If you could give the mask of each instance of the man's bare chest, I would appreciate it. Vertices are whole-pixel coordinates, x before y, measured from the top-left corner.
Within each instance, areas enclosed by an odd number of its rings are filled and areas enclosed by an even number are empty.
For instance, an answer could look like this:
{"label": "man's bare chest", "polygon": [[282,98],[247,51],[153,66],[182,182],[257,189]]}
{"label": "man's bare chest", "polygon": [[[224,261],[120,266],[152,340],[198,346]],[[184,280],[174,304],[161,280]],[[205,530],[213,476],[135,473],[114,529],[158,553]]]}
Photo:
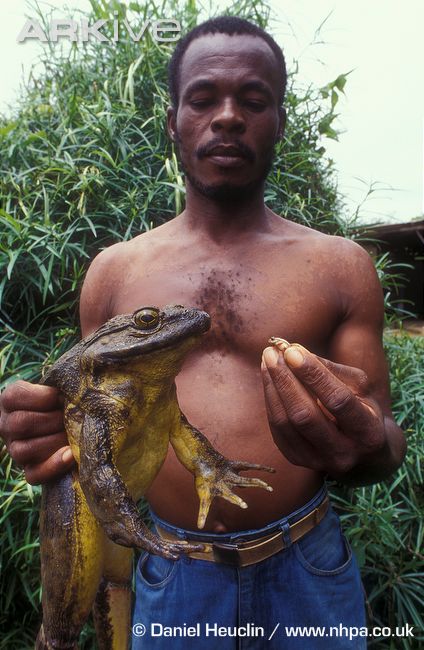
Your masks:
{"label": "man's bare chest", "polygon": [[338,316],[337,302],[331,281],[317,268],[305,261],[302,265],[293,263],[290,259],[278,265],[273,261],[266,260],[220,259],[194,264],[188,262],[177,263],[164,259],[148,268],[133,268],[123,275],[122,283],[114,292],[114,313],[130,312],[142,305],[163,306],[167,304],[181,304],[202,308],[210,314],[212,321],[211,331],[205,337],[204,348],[210,351],[219,350],[224,354],[230,352],[257,356],[264,349],[269,336],[280,336],[294,342],[299,342],[321,355],[336,325]]}

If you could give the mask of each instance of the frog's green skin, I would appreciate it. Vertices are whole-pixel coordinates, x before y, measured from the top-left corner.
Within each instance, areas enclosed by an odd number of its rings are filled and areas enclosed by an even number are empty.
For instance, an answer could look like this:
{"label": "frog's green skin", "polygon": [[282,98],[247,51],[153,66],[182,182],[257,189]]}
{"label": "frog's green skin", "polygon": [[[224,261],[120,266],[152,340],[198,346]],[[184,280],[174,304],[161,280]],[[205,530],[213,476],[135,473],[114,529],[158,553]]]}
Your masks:
{"label": "frog's green skin", "polygon": [[141,548],[175,560],[181,553],[201,550],[201,545],[168,542],[151,533],[143,523],[135,503],[146,491],[159,471],[171,442],[179,459],[194,476],[200,502],[198,526],[203,528],[213,496],[220,496],[242,507],[247,505],[231,491],[234,486],[257,486],[271,489],[261,480],[238,476],[238,471],[248,469],[271,469],[257,465],[227,460],[215,450],[201,433],[190,425],[179,409],[174,381],[186,354],[209,328],[211,319],[204,311],[172,305],[161,310],[154,307],[141,308],[132,314],[116,316],[61,357],[44,376],[43,383],[58,387],[65,395],[65,426],[78,469],[59,480],[43,487],[40,535],[43,591],[43,623],[36,642],[36,650],[60,650],[77,648],[78,635],[93,607],[99,650],[122,650],[127,647],[130,625],[132,547]]}

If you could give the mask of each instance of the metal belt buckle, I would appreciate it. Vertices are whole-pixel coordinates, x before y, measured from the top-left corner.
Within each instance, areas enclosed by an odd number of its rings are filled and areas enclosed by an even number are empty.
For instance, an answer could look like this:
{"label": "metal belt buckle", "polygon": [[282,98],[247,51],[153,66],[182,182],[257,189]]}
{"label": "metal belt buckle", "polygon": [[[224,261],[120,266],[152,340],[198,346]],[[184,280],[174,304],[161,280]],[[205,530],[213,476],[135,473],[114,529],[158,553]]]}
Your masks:
{"label": "metal belt buckle", "polygon": [[234,566],[240,566],[240,557],[239,550],[236,544],[225,544],[213,543],[212,546],[213,554],[215,561]]}

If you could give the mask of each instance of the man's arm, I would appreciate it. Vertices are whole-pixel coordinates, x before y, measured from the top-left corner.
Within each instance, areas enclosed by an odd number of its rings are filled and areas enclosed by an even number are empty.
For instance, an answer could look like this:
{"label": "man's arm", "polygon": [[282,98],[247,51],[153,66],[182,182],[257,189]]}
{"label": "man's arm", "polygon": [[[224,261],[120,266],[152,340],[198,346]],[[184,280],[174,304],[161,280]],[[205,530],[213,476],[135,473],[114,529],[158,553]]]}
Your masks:
{"label": "man's arm", "polygon": [[95,257],[88,270],[81,291],[79,306],[80,321],[82,338],[86,337],[102,325],[115,314],[113,306],[113,292],[119,285],[119,271],[125,256],[124,249],[126,243],[118,243],[102,251]]}
{"label": "man's arm", "polygon": [[276,445],[292,463],[327,473],[331,477],[348,484],[362,484],[373,483],[388,477],[402,463],[406,450],[406,442],[391,413],[388,372],[382,345],[383,307],[382,291],[371,259],[358,245],[337,239],[338,250],[331,255],[332,278],[341,308],[341,318],[329,341],[328,356],[331,361],[317,357],[301,346],[283,346],[279,352],[274,348],[267,348],[264,353],[262,368],[269,421]]}

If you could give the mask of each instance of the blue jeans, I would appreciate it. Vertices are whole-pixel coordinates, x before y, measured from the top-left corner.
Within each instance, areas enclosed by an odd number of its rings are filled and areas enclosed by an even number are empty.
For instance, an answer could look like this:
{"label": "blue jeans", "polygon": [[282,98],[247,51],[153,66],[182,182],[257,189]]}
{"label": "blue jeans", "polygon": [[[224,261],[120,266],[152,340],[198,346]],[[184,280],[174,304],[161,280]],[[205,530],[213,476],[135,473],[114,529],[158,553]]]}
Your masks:
{"label": "blue jeans", "polygon": [[[358,569],[350,548],[340,529],[338,517],[330,507],[322,521],[296,543],[262,562],[242,568],[184,557],[174,562],[144,552],[138,563],[136,579],[136,601],[133,619],[132,650],[334,650],[366,648],[366,640],[358,636],[349,639],[349,629],[365,627],[364,595]],[[301,518],[320,504],[327,494],[324,486],[310,502],[290,515],[261,529],[227,534],[208,534],[176,528],[152,514],[153,521],[182,539],[227,543],[261,536],[281,529],[286,539],[288,526]],[[311,637],[292,636],[297,630],[290,631],[289,627],[312,628]]]}

